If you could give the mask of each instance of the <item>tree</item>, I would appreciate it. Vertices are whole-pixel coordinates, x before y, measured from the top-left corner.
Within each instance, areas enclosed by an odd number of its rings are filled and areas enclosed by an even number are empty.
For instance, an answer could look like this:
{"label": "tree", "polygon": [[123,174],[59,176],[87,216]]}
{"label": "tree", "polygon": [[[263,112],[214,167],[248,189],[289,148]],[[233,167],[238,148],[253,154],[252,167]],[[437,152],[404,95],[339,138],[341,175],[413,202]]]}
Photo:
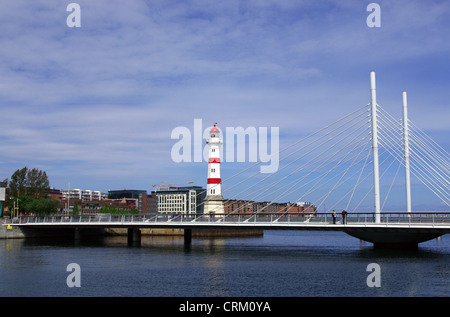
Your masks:
{"label": "tree", "polygon": [[100,208],[99,213],[106,213],[118,215],[121,214],[137,214],[138,212],[139,211],[135,208],[134,207],[129,210],[123,208],[115,207],[111,205],[105,205],[104,207]]}
{"label": "tree", "polygon": [[8,204],[11,209],[14,203],[18,203],[19,209],[19,213],[29,212],[39,214],[49,214],[57,212],[58,200],[47,199],[47,193],[49,189],[49,181],[46,172],[35,168],[31,169],[24,167],[24,168],[16,170],[12,176],[9,185],[9,202]]}
{"label": "tree", "polygon": [[42,171],[34,168],[27,171],[27,194],[37,198],[42,198],[46,197],[49,189],[49,181],[45,171]]}
{"label": "tree", "polygon": [[12,176],[11,175],[11,180],[9,186],[9,193],[11,200],[16,198],[20,195],[20,191],[22,194],[26,194],[26,181],[27,167],[24,167],[24,168],[16,170]]}
{"label": "tree", "polygon": [[46,172],[39,170],[35,168],[29,170],[28,167],[16,170],[11,177],[11,180],[9,186],[9,192],[10,198],[14,199],[22,195],[28,195],[37,198],[42,198],[46,197],[46,194],[49,189],[49,181]]}
{"label": "tree", "polygon": [[29,206],[29,212],[30,212],[41,215],[46,215],[53,214],[57,212],[58,202],[57,200],[45,198],[46,199],[34,199],[34,200]]}
{"label": "tree", "polygon": [[72,215],[74,216],[78,216],[79,210],[77,203],[75,203],[73,207],[73,210]]}
{"label": "tree", "polygon": [[31,196],[22,196],[22,194],[19,198],[19,212],[23,213],[26,212],[42,215],[47,215],[52,214],[57,212],[58,202],[57,200],[45,198],[35,198]]}
{"label": "tree", "polygon": [[0,187],[7,187],[8,185],[8,179],[7,178],[5,179],[1,182],[0,183]]}

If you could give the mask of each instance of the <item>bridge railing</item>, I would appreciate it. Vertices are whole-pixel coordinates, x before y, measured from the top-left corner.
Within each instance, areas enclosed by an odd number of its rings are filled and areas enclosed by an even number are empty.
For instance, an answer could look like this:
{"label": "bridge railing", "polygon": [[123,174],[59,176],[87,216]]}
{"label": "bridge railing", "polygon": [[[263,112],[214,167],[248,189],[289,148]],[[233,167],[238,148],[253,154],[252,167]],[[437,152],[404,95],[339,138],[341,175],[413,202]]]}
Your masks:
{"label": "bridge railing", "polygon": [[[284,223],[339,224],[371,224],[375,223],[375,217],[373,213],[355,213],[347,213],[346,219],[344,219],[341,213],[337,213],[336,219],[334,221],[331,213],[244,213],[222,214],[217,213],[213,214],[155,214],[133,215],[122,215],[100,214],[89,216],[67,216],[63,215],[41,216],[25,216],[12,219],[8,219],[6,223],[30,224],[33,223],[48,224],[53,223],[93,223],[130,224],[155,222],[192,222],[203,223],[207,222],[224,223]],[[400,212],[389,212],[385,213],[381,213],[380,222],[386,224],[417,224],[450,225],[450,212],[414,212],[410,213]]]}

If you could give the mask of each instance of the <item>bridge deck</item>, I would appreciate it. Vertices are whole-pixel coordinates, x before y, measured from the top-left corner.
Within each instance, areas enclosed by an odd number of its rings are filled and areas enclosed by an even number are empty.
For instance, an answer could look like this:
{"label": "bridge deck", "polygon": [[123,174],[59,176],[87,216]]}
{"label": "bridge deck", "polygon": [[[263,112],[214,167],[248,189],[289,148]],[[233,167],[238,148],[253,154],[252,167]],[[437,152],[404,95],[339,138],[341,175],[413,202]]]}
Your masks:
{"label": "bridge deck", "polygon": [[222,215],[179,215],[175,216],[167,215],[140,216],[130,215],[100,215],[84,217],[72,216],[26,217],[22,217],[9,222],[11,226],[30,227],[50,227],[69,228],[82,227],[127,228],[131,227],[138,228],[187,228],[246,229],[250,228],[270,230],[288,229],[293,230],[325,230],[346,231],[350,229],[387,229],[426,230],[445,233],[450,232],[450,213],[395,213],[383,214],[379,223],[375,223],[373,214],[354,213],[347,216],[346,223],[342,222],[342,216],[338,216],[335,224],[330,214],[320,213],[313,214],[258,214],[254,215],[244,214],[232,215],[228,214]]}
{"label": "bridge deck", "polygon": [[[334,221],[330,214],[315,214],[259,214],[169,215],[138,216],[126,215],[119,216],[105,215],[98,215],[89,217],[65,216],[37,217],[24,217],[11,220],[3,225],[15,226],[26,229],[37,229],[42,233],[53,229],[66,231],[75,230],[75,236],[80,234],[79,229],[118,228],[128,228],[129,234],[136,235],[136,239],[140,242],[140,233],[134,229],[147,228],[155,228],[204,229],[224,229],[301,230],[327,230],[342,231],[359,239],[374,243],[374,247],[409,247],[416,248],[419,243],[429,240],[450,232],[450,213],[382,213],[381,221],[376,224],[373,214],[351,213],[344,222],[341,215]],[[190,236],[190,230],[185,231],[185,239]]]}

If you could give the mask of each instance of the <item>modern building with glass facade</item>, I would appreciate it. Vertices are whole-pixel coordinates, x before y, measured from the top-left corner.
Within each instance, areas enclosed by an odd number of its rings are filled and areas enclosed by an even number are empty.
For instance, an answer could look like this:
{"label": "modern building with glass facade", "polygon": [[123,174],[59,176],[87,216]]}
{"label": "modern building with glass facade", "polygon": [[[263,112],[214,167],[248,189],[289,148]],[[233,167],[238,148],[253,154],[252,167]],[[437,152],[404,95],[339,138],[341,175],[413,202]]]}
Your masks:
{"label": "modern building with glass facade", "polygon": [[206,192],[201,186],[189,186],[187,187],[164,187],[152,193],[156,195],[156,200],[157,212],[160,214],[188,214],[203,213],[203,202]]}
{"label": "modern building with glass facade", "polygon": [[121,190],[109,190],[108,193],[108,199],[113,199],[132,198],[139,199],[139,195],[147,195],[147,191],[145,190],[132,190],[125,189]]}

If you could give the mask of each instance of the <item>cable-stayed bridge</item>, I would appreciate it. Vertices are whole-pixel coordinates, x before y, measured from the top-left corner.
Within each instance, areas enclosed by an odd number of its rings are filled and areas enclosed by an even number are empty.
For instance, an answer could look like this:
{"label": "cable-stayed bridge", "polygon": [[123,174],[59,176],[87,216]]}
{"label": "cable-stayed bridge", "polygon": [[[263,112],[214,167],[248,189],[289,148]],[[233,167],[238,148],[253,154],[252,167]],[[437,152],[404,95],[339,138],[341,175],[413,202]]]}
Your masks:
{"label": "cable-stayed bridge", "polygon": [[[440,210],[447,210],[450,204],[449,181],[449,153],[439,145],[408,119],[406,93],[403,93],[403,118],[399,120],[394,118],[376,102],[375,74],[371,72],[371,102],[321,129],[292,144],[280,151],[280,167],[275,173],[263,174],[258,169],[259,162],[223,181],[224,193],[237,189],[232,199],[250,199],[262,201],[270,201],[269,205],[284,199],[299,202],[303,201],[312,202],[318,211],[330,211],[334,209],[358,211],[373,211],[377,222],[382,211],[400,211],[411,212],[411,175],[417,190],[426,191],[434,197],[433,205],[440,204]],[[243,175],[234,183],[227,183],[233,179]],[[269,207],[264,207],[256,212],[262,212]],[[396,206],[394,210],[390,206]]]}
{"label": "cable-stayed bridge", "polygon": [[[419,189],[428,191],[436,197],[443,207],[448,208],[450,203],[449,186],[449,154],[414,124],[408,120],[409,143],[408,148],[408,161],[405,160],[405,146],[403,121],[395,119],[381,107],[377,105],[378,139],[378,183],[374,183],[371,104],[362,107],[280,151],[280,167],[275,173],[264,174],[259,171],[259,162],[223,181],[223,194],[232,200],[237,199],[275,202],[286,200],[299,202],[304,201],[314,203],[318,211],[330,211],[334,209],[353,211],[374,211],[374,187],[383,183],[383,192],[378,189],[379,211],[411,211],[410,174]],[[391,199],[391,205],[396,205],[398,209],[386,209]],[[422,187],[418,186],[419,181]]]}
{"label": "cable-stayed bridge", "polygon": [[185,229],[185,241],[190,242],[192,229],[215,229],[219,230],[236,229],[285,230],[305,230],[342,231],[357,238],[374,243],[378,247],[417,247],[418,243],[429,240],[450,232],[450,213],[446,212],[408,213],[381,213],[380,222],[375,222],[374,213],[350,213],[345,219],[339,214],[334,220],[331,213],[288,213],[247,213],[219,214],[164,215],[147,215],[143,216],[123,215],[101,215],[85,217],[71,216],[25,217],[9,225],[21,227],[27,236],[27,230],[32,230],[31,234],[44,233],[50,233],[57,234],[62,232],[72,234],[77,238],[90,230],[109,228],[127,228],[129,241],[140,242],[140,229],[144,228],[175,229]]}
{"label": "cable-stayed bridge", "polygon": [[[375,74],[371,72],[371,101],[366,105],[286,147],[279,151],[279,169],[272,173],[263,173],[258,162],[222,180],[224,205],[229,206],[238,201],[238,208],[227,208],[225,213],[213,211],[207,214],[185,214],[159,215],[130,218],[125,216],[106,220],[100,217],[87,219],[73,217],[21,219],[11,225],[37,229],[64,228],[69,229],[119,227],[129,228],[131,236],[139,236],[138,228],[183,228],[188,233],[190,229],[207,228],[213,229],[242,228],[308,230],[341,230],[351,235],[378,245],[415,246],[419,243],[450,232],[450,212],[419,213],[412,211],[411,175],[417,189],[419,181],[446,209],[450,206],[449,179],[449,154],[407,118],[407,95],[403,92],[403,119],[396,120],[376,102]],[[289,203],[279,206],[282,201],[309,202],[301,212],[293,212],[293,204]],[[404,206],[394,213],[385,210],[391,198],[391,205]],[[340,220],[333,220],[332,210],[337,210]],[[341,210],[348,211],[347,220],[342,219]]]}

